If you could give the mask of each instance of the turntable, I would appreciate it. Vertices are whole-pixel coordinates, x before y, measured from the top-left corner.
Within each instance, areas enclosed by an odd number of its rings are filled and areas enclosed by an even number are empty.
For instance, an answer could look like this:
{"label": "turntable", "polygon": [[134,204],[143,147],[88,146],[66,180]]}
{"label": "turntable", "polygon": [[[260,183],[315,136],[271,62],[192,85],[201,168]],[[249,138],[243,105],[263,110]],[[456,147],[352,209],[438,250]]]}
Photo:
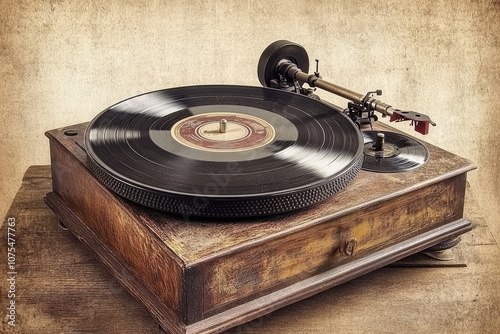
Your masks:
{"label": "turntable", "polygon": [[[457,243],[460,235],[471,229],[471,224],[463,216],[466,173],[475,168],[469,161],[400,132],[378,121],[377,112],[395,122],[408,121],[419,133],[426,134],[434,123],[424,114],[396,109],[374,98],[380,91],[360,94],[323,80],[317,70],[310,75],[308,55],[299,44],[278,40],[265,49],[258,63],[258,77],[264,87],[211,85],[170,88],[133,97],[107,108],[89,123],[79,124],[46,132],[50,142],[53,189],[45,200],[65,226],[90,249],[132,295],[142,302],[167,333],[218,333],[413,254],[434,247],[449,247]],[[314,92],[317,87],[350,100],[345,109],[321,100]]]}

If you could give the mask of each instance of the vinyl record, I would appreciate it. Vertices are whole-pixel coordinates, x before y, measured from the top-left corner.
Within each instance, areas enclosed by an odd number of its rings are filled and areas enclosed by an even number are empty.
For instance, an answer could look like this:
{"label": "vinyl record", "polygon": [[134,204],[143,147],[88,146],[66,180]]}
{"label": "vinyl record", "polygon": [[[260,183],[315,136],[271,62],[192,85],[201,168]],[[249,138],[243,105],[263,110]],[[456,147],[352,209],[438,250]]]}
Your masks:
{"label": "vinyl record", "polygon": [[[364,145],[364,160],[361,168],[368,171],[388,173],[401,172],[412,170],[424,164],[429,159],[429,151],[423,144],[412,138],[398,133],[379,131],[363,131]],[[383,143],[382,149],[376,150],[377,140],[378,134],[382,134]]]}
{"label": "vinyl record", "polygon": [[360,171],[363,155],[363,144],[361,134],[347,117],[314,99],[296,94],[268,88],[237,86],[190,86],[152,92],[125,100],[103,111],[88,125],[85,135],[85,145],[94,173],[101,182],[119,195],[145,206],[182,215],[208,217],[247,217],[280,213],[302,208],[326,199],[346,186]]}

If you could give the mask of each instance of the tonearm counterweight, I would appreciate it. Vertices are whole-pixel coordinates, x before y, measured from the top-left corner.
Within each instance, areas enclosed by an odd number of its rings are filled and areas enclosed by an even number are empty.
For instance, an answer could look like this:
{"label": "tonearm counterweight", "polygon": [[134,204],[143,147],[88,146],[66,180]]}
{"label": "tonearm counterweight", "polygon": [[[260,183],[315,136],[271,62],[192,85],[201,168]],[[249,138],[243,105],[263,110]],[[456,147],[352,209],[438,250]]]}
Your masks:
{"label": "tonearm counterweight", "polygon": [[427,115],[411,111],[403,111],[395,108],[373,97],[373,94],[381,95],[381,90],[361,94],[322,79],[319,74],[316,60],[316,71],[312,74],[308,74],[309,62],[307,53],[301,45],[284,40],[279,40],[269,45],[262,54],[258,66],[258,73],[260,82],[264,86],[288,90],[307,95],[311,95],[313,90],[301,87],[306,83],[313,88],[319,88],[349,100],[346,112],[353,121],[360,126],[366,123],[371,124],[372,120],[376,121],[375,111],[381,113],[384,117],[389,116],[391,122],[411,121],[418,133],[427,134],[429,129],[429,124],[436,125]]}

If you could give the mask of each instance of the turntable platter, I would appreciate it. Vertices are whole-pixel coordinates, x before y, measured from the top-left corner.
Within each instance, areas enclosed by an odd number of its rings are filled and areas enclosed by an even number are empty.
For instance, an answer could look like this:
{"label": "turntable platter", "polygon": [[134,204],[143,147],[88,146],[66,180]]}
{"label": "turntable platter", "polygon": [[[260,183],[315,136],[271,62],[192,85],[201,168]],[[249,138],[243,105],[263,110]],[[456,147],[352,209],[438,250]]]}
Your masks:
{"label": "turntable platter", "polygon": [[323,200],[344,188],[359,172],[363,158],[363,140],[361,134],[347,117],[315,99],[288,92],[267,88],[240,86],[213,86],[180,87],[152,92],[122,101],[101,112],[86,128],[85,145],[93,171],[101,182],[119,195],[143,205],[177,214],[205,217],[247,217],[281,213],[305,207]]}

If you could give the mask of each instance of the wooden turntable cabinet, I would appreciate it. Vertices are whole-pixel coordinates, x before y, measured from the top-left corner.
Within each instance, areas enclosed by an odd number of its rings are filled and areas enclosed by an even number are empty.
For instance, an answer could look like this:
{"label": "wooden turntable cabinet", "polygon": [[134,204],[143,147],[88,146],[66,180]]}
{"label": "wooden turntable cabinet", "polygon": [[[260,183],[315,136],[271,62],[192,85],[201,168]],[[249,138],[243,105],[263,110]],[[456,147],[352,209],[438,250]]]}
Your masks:
{"label": "wooden turntable cabinet", "polygon": [[[46,202],[78,239],[87,246],[133,296],[142,302],[167,333],[218,333],[413,254],[437,245],[452,245],[459,235],[471,229],[471,223],[463,217],[467,173],[475,168],[471,162],[439,148],[404,136],[389,126],[377,123],[376,111],[396,121],[410,120],[418,132],[426,134],[432,121],[424,114],[396,109],[371,97],[381,90],[360,94],[322,80],[318,71],[308,76],[308,55],[300,45],[286,41],[276,41],[263,52],[258,65],[259,80],[266,89],[231,87],[197,87],[169,90],[142,95],[111,107],[100,114],[102,126],[93,121],[47,132],[50,143],[53,191],[46,195]],[[236,156],[243,167],[251,162],[241,150],[260,152],[251,171],[228,176],[245,176],[235,189],[249,183],[246,177],[250,175],[267,186],[277,184],[287,193],[264,215],[254,215],[264,193],[273,205],[279,193],[258,190],[242,201],[243,193],[231,193],[236,202],[229,202],[227,197],[211,198],[218,216],[182,214],[185,192],[167,189],[168,213],[163,211],[155,170],[171,181],[162,184],[193,185],[190,175],[211,175],[203,170],[208,162],[228,167]],[[322,177],[313,182],[315,193],[285,184],[296,179],[289,176],[262,180],[260,165],[265,157],[274,161],[278,155],[286,155],[286,168],[269,168],[286,172],[300,164],[299,173],[314,171],[319,175],[328,174],[326,187]],[[110,171],[98,165],[91,139],[102,145],[104,156],[120,151],[110,162],[120,170],[130,171],[146,182],[131,186],[135,179],[121,174],[110,182],[100,174]],[[319,102],[313,93],[316,86],[352,101],[346,110]],[[407,168],[400,152],[411,141],[422,150],[416,156],[423,159]],[[225,139],[228,119],[212,120],[221,115],[228,116],[242,134]],[[377,138],[374,145],[361,139],[360,129],[373,127]],[[348,172],[340,162],[353,147],[354,155],[348,161],[352,166]],[[238,203],[254,203],[249,215],[238,211]],[[310,151],[329,157],[325,165],[323,158],[307,160]],[[334,166],[340,166],[340,175],[349,177],[329,179]],[[397,142],[403,137],[403,145],[394,143],[384,146],[384,136]],[[386,162],[397,170],[393,173],[378,165]],[[229,212],[232,216],[224,216],[226,203],[234,204]],[[183,171],[196,166],[202,171],[191,174]],[[374,169],[360,167],[369,160],[374,163]],[[293,159],[298,149],[302,150],[300,161]],[[144,138],[145,144],[136,144],[136,138]],[[195,191],[192,200],[205,194]],[[122,158],[135,162],[128,167]],[[201,128],[210,130],[198,137]],[[124,134],[128,136],[122,141],[115,139]],[[143,190],[152,183],[152,192]],[[328,189],[328,196],[323,196],[322,189]],[[141,167],[152,162],[151,169]],[[222,151],[211,144],[224,146]],[[312,141],[320,145],[307,147]]]}
{"label": "wooden turntable cabinet", "polygon": [[[142,302],[167,333],[217,333],[256,318],[412,254],[452,239],[471,229],[471,224],[463,216],[466,173],[476,167],[469,161],[429,144],[425,144],[430,154],[429,160],[419,168],[399,173],[375,173],[362,170],[349,186],[328,200],[305,209],[261,218],[222,220],[189,219],[147,208],[117,196],[100,183],[91,171],[83,140],[86,123],[46,132],[50,140],[53,187],[45,201],[78,239],[96,253],[97,257],[133,296]],[[385,124],[374,124],[376,130],[398,132]]]}

